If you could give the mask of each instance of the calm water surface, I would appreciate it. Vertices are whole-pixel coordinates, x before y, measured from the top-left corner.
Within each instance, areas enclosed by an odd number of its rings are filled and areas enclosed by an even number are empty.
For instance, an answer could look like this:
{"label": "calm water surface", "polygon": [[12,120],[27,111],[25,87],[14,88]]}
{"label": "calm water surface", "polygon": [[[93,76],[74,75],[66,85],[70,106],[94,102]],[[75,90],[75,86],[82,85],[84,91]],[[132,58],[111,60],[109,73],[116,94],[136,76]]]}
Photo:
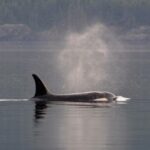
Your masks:
{"label": "calm water surface", "polygon": [[40,150],[49,150],[67,149],[96,150],[118,150],[123,149],[127,150],[136,149],[136,150],[147,149],[149,148],[150,128],[150,105],[149,101],[144,101],[136,102],[136,100],[133,100],[125,104],[115,104],[99,106],[97,105],[87,105],[71,103],[57,103],[49,104],[46,106],[36,106],[35,102],[27,101],[23,101],[21,100],[12,102],[11,100],[0,102],[0,115],[1,119],[0,130],[0,141],[1,149],[7,150],[11,149],[20,150],[20,149],[25,150],[33,149]]}
{"label": "calm water surface", "polygon": [[[52,103],[40,106],[29,100],[24,100],[24,98],[29,99],[34,93],[34,83],[31,76],[32,73],[38,73],[47,83],[48,88],[57,93],[64,93],[69,89],[63,89],[62,84],[63,82],[58,70],[55,69],[57,52],[11,52],[0,52],[0,99],[0,149],[4,150],[61,150],[134,150],[149,149],[150,145],[149,138],[150,140],[150,74],[149,68],[150,64],[150,53],[139,53],[135,52],[121,53],[116,52],[109,56],[109,65],[105,67],[107,68],[108,80],[97,85],[97,90],[106,90],[131,98],[131,100],[124,104],[115,103],[108,105],[96,105],[69,103]],[[119,73],[121,67],[122,73]]]}

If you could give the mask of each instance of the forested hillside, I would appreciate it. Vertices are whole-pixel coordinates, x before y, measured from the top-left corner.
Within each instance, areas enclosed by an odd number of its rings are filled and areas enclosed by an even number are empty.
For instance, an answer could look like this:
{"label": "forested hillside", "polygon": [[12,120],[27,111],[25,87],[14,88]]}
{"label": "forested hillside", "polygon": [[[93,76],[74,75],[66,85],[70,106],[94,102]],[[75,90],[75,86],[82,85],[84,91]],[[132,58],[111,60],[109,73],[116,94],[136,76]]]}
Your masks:
{"label": "forested hillside", "polygon": [[38,31],[49,29],[54,26],[66,27],[70,26],[77,27],[95,22],[102,22],[107,24],[120,26],[127,27],[133,27],[143,25],[150,25],[150,0],[0,0],[0,25],[7,24],[23,24],[28,25],[31,29],[36,30],[40,30]]}

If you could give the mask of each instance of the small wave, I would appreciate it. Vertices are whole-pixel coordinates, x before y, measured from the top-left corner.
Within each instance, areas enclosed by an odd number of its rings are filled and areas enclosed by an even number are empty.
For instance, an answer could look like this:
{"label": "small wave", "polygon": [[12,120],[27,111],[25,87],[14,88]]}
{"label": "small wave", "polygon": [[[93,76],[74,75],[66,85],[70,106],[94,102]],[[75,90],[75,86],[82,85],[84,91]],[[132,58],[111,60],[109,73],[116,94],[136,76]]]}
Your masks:
{"label": "small wave", "polygon": [[11,102],[18,101],[28,101],[28,99],[0,99],[0,102],[11,101]]}

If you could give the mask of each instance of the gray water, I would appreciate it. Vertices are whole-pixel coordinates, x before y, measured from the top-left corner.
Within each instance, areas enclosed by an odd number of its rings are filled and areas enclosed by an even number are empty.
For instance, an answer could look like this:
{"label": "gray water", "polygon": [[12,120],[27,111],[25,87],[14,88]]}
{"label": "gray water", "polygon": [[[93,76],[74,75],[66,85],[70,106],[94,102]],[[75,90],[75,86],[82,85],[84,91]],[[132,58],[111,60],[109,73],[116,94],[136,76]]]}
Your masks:
{"label": "gray water", "polygon": [[[149,73],[150,59],[150,52],[138,52],[134,51],[122,52],[117,51],[111,52],[109,54],[103,62],[103,70],[107,76],[108,79],[100,80],[96,86],[92,85],[93,90],[105,90],[120,95],[131,98],[131,100],[123,104],[117,103],[99,106],[99,105],[76,103],[51,103],[40,107],[28,99],[34,95],[34,83],[31,74],[36,73],[40,76],[50,90],[56,93],[65,93],[69,92],[70,87],[64,86],[65,68],[64,69],[64,77],[57,67],[57,57],[61,52],[58,50],[52,50],[48,51],[45,49],[41,51],[31,46],[26,45],[27,49],[20,47],[18,48],[10,46],[7,50],[1,48],[0,57],[0,96],[1,100],[0,105],[0,149],[4,150],[56,150],[134,150],[149,149],[150,129],[150,77]],[[88,88],[83,89],[79,87],[78,92],[88,90]],[[96,74],[100,78],[100,74]]]}

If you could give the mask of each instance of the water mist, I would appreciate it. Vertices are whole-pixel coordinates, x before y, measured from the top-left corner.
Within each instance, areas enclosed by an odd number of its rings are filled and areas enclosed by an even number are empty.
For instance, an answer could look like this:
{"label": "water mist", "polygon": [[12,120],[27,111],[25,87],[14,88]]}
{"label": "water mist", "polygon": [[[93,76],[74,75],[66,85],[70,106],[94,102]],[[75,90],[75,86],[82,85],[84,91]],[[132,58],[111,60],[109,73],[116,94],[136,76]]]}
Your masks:
{"label": "water mist", "polygon": [[[65,46],[62,50],[61,49],[57,58],[57,65],[60,73],[63,79],[63,87],[62,87],[64,91],[75,92],[91,90],[102,90],[103,88],[102,83],[110,78],[109,77],[108,71],[110,62],[109,59],[110,48],[115,45],[119,45],[118,44],[115,39],[113,33],[105,26],[101,24],[97,24],[87,28],[83,31],[79,33],[73,32],[69,32],[65,40]],[[97,88],[101,85],[101,89]]]}

